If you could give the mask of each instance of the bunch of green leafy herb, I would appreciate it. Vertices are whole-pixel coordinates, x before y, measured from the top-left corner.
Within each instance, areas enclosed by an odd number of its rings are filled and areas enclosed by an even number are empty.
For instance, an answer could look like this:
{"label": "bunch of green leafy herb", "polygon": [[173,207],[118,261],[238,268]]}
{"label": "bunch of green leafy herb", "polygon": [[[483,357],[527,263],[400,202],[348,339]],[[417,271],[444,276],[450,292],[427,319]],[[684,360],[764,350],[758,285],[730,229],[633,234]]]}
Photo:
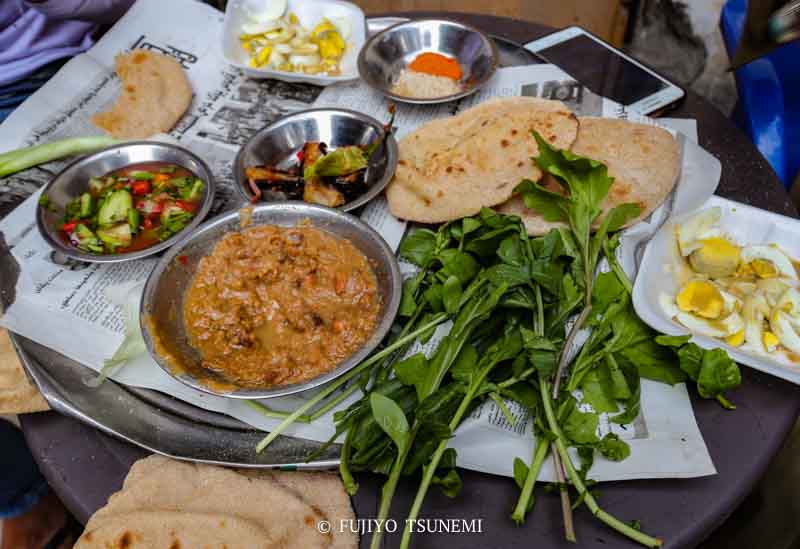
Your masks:
{"label": "bunch of green leafy herb", "polygon": [[[519,186],[528,206],[543,212],[548,219],[566,221],[569,229],[556,229],[541,237],[530,238],[519,218],[484,209],[478,215],[442,225],[437,230],[417,229],[400,244],[400,257],[419,269],[405,281],[397,327],[387,346],[330,385],[284,420],[257,448],[263,450],[290,422],[313,420],[356,391],[364,393],[352,405],[334,414],[336,433],[328,443],[343,437],[340,472],[350,494],[358,490],[352,471],[371,471],[386,474],[377,521],[387,519],[398,482],[403,476],[422,475],[408,518],[417,518],[430,486],[439,485],[447,496],[457,496],[462,484],[456,469],[456,451],[447,445],[461,423],[475,408],[490,399],[514,422],[506,403],[513,400],[532,416],[536,441],[530,463],[509,455],[521,493],[511,517],[520,524],[533,507],[535,483],[547,455],[552,454],[560,482],[567,537],[572,540],[571,509],[583,504],[605,524],[646,546],[655,547],[662,543],[601,509],[589,488],[588,473],[598,451],[606,459],[621,461],[631,453],[627,444],[613,433],[598,437],[599,415],[609,413],[612,423],[631,423],[640,411],[641,378],[672,384],[692,379],[701,395],[730,405],[723,393],[739,384],[739,369],[723,352],[703,350],[683,338],[660,336],[640,321],[631,307],[630,282],[613,255],[619,240],[612,234],[639,210],[626,204],[604,213],[599,209],[612,182],[602,164],[554,149],[536,135],[539,146],[538,166],[561,181],[565,194],[554,195],[533,181]],[[574,359],[566,350],[582,327],[591,332]],[[452,322],[448,333],[432,341],[433,332],[446,321]],[[608,260],[611,271],[595,275],[603,255]],[[411,535],[407,520],[401,547],[409,547]],[[567,448],[576,448],[581,462],[576,466]],[[380,547],[381,531],[372,537],[372,548]],[[572,499],[569,486],[578,494]]]}

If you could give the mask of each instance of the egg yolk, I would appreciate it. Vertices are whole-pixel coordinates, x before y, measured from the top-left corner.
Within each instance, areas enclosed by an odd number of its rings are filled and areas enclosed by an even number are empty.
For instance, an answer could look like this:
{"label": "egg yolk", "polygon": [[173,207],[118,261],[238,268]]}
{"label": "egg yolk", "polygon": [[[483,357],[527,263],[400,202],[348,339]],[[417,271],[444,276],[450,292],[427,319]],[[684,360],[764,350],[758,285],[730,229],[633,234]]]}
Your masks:
{"label": "egg yolk", "polygon": [[740,346],[744,343],[745,337],[745,332],[743,329],[725,338],[726,343],[732,346],[736,347]]}
{"label": "egg yolk", "polygon": [[699,242],[703,245],[689,255],[689,261],[693,269],[697,272],[707,274],[713,277],[723,277],[733,275],[739,266],[741,248],[722,238],[715,237],[702,240]]}
{"label": "egg yolk", "polygon": [[693,313],[704,318],[717,319],[721,317],[724,311],[724,300],[718,288],[712,284],[706,281],[691,281],[680,291],[676,297],[676,301],[679,309],[685,312]]}
{"label": "egg yolk", "polygon": [[749,263],[750,265],[758,277],[763,278],[773,278],[778,276],[778,271],[774,264],[771,261],[763,259],[755,259]]}
{"label": "egg yolk", "polygon": [[773,333],[769,331],[764,331],[762,338],[763,343],[766,348],[771,351],[779,344],[779,338]]}

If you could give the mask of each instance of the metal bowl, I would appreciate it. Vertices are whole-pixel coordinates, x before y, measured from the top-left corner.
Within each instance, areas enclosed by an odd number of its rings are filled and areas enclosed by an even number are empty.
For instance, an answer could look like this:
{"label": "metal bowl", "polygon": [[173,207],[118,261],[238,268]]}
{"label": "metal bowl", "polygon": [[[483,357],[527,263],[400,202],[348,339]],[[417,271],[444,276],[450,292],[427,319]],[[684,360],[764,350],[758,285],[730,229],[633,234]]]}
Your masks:
{"label": "metal bowl", "polygon": [[[498,62],[498,55],[495,44],[480,31],[467,25],[453,21],[429,19],[404,22],[394,25],[370,38],[363,47],[358,58],[358,67],[361,78],[372,88],[397,101],[419,104],[429,104],[445,102],[468,96],[482,87],[494,75]],[[458,60],[462,70],[461,92],[436,98],[421,98],[402,96],[392,93],[391,88],[401,72],[420,54],[426,52],[433,52],[442,54]]]}
{"label": "metal bowl", "polygon": [[[75,161],[68,165],[45,186],[43,191],[48,197],[53,209],[38,206],[37,211],[37,223],[40,233],[50,246],[65,256],[81,261],[95,263],[113,263],[139,259],[159,252],[169,247],[200,224],[212,205],[215,188],[215,182],[211,171],[205,162],[188,150],[172,144],[147,141],[140,141],[109,147]],[[68,203],[87,190],[90,177],[102,176],[110,172],[131,165],[146,162],[164,162],[178,165],[189,170],[205,183],[202,203],[195,216],[185,228],[168,239],[142,250],[127,253],[98,255],[85,252],[64,242],[58,228],[63,221],[64,212]]]}
{"label": "metal bowl", "polygon": [[[245,169],[257,165],[272,165],[285,169],[297,163],[297,154],[308,140],[325,142],[330,150],[349,145],[368,145],[380,136],[384,125],[372,117],[351,110],[331,108],[320,108],[300,111],[284,116],[255,133],[240,149],[234,162],[234,172],[236,187],[246,201],[250,202],[253,196],[248,184]],[[362,206],[382,192],[394,174],[398,160],[398,147],[394,136],[390,134],[384,144],[373,153],[365,176],[368,189],[363,194],[339,207],[343,211],[350,211]]]}
{"label": "metal bowl", "polygon": [[[367,357],[386,335],[391,327],[398,310],[402,291],[402,279],[396,257],[381,236],[359,218],[334,209],[295,201],[288,201],[272,204],[260,204],[246,209],[252,211],[250,226],[271,225],[291,227],[306,219],[313,226],[348,240],[367,257],[375,273],[382,304],[377,327],[361,348],[331,371],[304,383],[260,389],[244,388],[230,390],[225,385],[230,383],[203,367],[200,355],[189,343],[183,317],[184,293],[191,283],[201,259],[209,254],[225,234],[241,230],[239,210],[216,217],[204,224],[185,239],[165,253],[147,280],[140,305],[140,319],[142,331],[147,348],[155,360],[168,374],[187,385],[207,393],[239,399],[262,399],[287,395],[307,390],[328,382],[347,372]],[[162,355],[153,343],[156,336],[159,341],[158,348],[165,349],[170,358]],[[211,380],[211,386],[204,380]]]}

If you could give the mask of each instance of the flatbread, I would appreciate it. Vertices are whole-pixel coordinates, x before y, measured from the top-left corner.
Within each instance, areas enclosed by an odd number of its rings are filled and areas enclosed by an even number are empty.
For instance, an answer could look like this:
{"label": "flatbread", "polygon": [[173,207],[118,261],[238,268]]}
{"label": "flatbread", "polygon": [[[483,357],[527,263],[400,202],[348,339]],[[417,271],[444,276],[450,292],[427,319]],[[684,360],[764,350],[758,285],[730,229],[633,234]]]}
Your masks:
{"label": "flatbread", "polygon": [[189,107],[192,97],[192,89],[184,70],[176,60],[166,55],[151,51],[138,49],[128,53],[117,55],[115,61],[116,70],[121,82],[121,90],[116,102],[110,110],[92,116],[93,123],[113,136],[120,139],[144,139],[158,133],[163,133],[172,129]]}
{"label": "flatbread", "polygon": [[[341,482],[336,476],[320,473],[291,472],[281,473],[240,471],[207,465],[177,461],[159,456],[151,456],[135,463],[125,480],[122,490],[111,496],[108,503],[91,517],[81,540],[93,544],[92,539],[113,540],[124,533],[120,529],[127,517],[133,517],[141,527],[139,531],[130,530],[131,536],[138,533],[145,539],[163,539],[167,532],[141,512],[173,513],[170,524],[189,525],[197,517],[204,516],[213,522],[202,527],[208,529],[219,520],[236,519],[235,525],[242,530],[242,540],[234,536],[228,547],[280,547],[284,549],[302,549],[308,547],[338,549],[354,549],[358,547],[358,537],[350,532],[319,533],[316,525],[324,519],[337,526],[340,520],[353,520],[354,516]],[[103,547],[103,545],[80,545],[75,547]],[[195,547],[187,539],[183,547]],[[190,533],[175,529],[181,535]],[[180,519],[178,515],[187,515],[186,519]]]}
{"label": "flatbread", "polygon": [[[677,183],[680,172],[681,158],[680,145],[670,133],[658,127],[614,119],[594,117],[579,117],[578,137],[570,149],[577,154],[597,160],[607,165],[610,176],[615,179],[601,208],[605,211],[624,203],[638,203],[642,210],[638,217],[629,221],[627,227],[647,217],[663,202]],[[516,196],[498,208],[499,213],[521,216],[529,235],[541,235],[556,227],[563,226],[562,223],[546,221],[534,211],[527,208],[520,197]]]}
{"label": "flatbread", "polygon": [[74,546],[74,549],[186,549],[192,548],[215,549],[274,549],[281,546],[268,541],[268,533],[256,523],[234,516],[223,514],[157,510],[152,511],[139,510],[110,517],[91,529],[87,529]]}
{"label": "flatbread", "polygon": [[549,142],[559,148],[568,148],[574,141],[577,134],[577,119],[562,102],[526,97],[492,99],[453,117],[433,121],[422,126],[401,140],[399,144],[399,162],[394,178],[386,190],[390,211],[398,218],[427,223],[442,222],[476,214],[481,208],[497,205],[509,199],[523,178],[539,179],[540,173],[530,159],[538,153],[538,148],[530,130],[536,130]]}
{"label": "flatbread", "polygon": [[22,367],[11,342],[8,333],[4,330],[0,330],[0,414],[18,414],[45,411],[50,409],[46,401],[36,387],[29,380]]}

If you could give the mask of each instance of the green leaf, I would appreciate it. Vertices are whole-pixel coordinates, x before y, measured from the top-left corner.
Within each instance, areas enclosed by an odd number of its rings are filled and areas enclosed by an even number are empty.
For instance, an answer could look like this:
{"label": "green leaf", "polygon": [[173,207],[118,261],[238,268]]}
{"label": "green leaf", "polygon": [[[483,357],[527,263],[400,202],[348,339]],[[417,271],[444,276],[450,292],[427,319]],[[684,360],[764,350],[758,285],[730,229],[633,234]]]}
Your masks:
{"label": "green leaf", "polygon": [[462,284],[467,284],[475,277],[480,269],[478,261],[470,254],[457,249],[449,248],[439,253],[438,257],[442,264],[442,272],[446,279],[450,276],[456,276]]}
{"label": "green leaf", "polygon": [[515,457],[513,463],[513,474],[515,482],[520,489],[522,489],[525,483],[529,470],[527,465],[520,457]]}
{"label": "green leaf", "polygon": [[[681,370],[685,372],[691,380],[697,381],[699,376],[704,353],[703,349],[693,343],[687,343],[678,349],[677,353]],[[663,345],[665,340],[660,335],[661,341],[656,337],[656,341]]]}
{"label": "green leaf", "polygon": [[462,234],[465,235],[469,234],[477,230],[483,226],[483,222],[478,219],[470,217],[471,218],[464,218],[462,221]]}
{"label": "green leaf", "polygon": [[455,314],[458,310],[462,292],[462,286],[458,277],[451,274],[445,282],[441,291],[441,300],[446,312],[451,315]]}
{"label": "green leaf", "polygon": [[581,387],[583,394],[583,400],[591,405],[594,411],[598,413],[615,413],[619,410],[614,397],[614,391],[609,370],[605,363],[599,362],[590,370],[584,375]]}
{"label": "green leaf", "polygon": [[618,301],[626,294],[626,290],[616,275],[612,272],[604,272],[599,274],[595,280],[592,295],[593,311],[597,313],[605,312],[610,304]]}
{"label": "green leaf", "polygon": [[636,218],[641,212],[641,207],[635,203],[626,203],[617,206],[611,209],[604,220],[607,224],[607,232],[609,233],[614,232],[620,229],[630,220]]}
{"label": "green leaf", "polygon": [[426,356],[422,353],[417,353],[400,361],[394,367],[397,378],[405,385],[415,387],[419,398],[420,390],[427,374],[428,362]]}
{"label": "green leaf", "polygon": [[404,281],[401,301],[398,314],[402,317],[411,317],[415,313],[417,308],[416,297],[416,293],[419,286],[419,279],[415,276]]}
{"label": "green leaf", "polygon": [[501,393],[503,397],[517,402],[524,406],[530,410],[534,411],[539,408],[540,397],[538,391],[528,382],[520,381],[508,387],[503,388]]}
{"label": "green leaf", "polygon": [[436,233],[428,229],[417,229],[404,238],[399,247],[398,253],[400,257],[420,267],[425,267],[433,257],[436,244]]}
{"label": "green leaf", "polygon": [[373,392],[370,396],[370,402],[373,416],[378,424],[389,437],[393,440],[399,451],[403,451],[409,441],[409,424],[403,411],[394,400],[379,393]]}
{"label": "green leaf", "polygon": [[630,448],[628,444],[613,433],[607,433],[597,446],[598,449],[604,457],[612,461],[621,461],[627,458],[630,454]]}
{"label": "green leaf", "polygon": [[432,484],[440,486],[444,494],[448,497],[453,498],[459,495],[462,489],[462,482],[458,473],[454,468],[449,469],[444,477],[434,475],[432,479]]}
{"label": "green leaf", "polygon": [[599,419],[596,413],[580,411],[577,406],[576,400],[570,396],[569,400],[560,415],[560,422],[565,435],[575,444],[587,444],[591,445],[598,442],[597,431]]}
{"label": "green leaf", "polygon": [[440,284],[433,284],[424,291],[423,296],[433,312],[435,313],[444,310],[443,297],[443,286]]}
{"label": "green leaf", "polygon": [[633,346],[625,348],[614,355],[619,363],[621,356],[637,369],[641,377],[673,385],[685,381],[686,376],[679,366],[675,363],[674,355],[664,348],[651,340],[641,342]]}
{"label": "green leaf", "polygon": [[539,214],[547,221],[551,222],[566,221],[567,217],[564,210],[566,203],[569,201],[561,195],[547,190],[540,185],[530,180],[525,179],[515,188],[515,192],[521,195],[526,206]]}
{"label": "green leaf", "polygon": [[718,348],[704,351],[700,372],[697,380],[698,390],[699,394],[705,398],[714,398],[725,393],[727,391],[737,387],[741,384],[741,373],[737,364],[728,356],[727,352],[722,349]]}
{"label": "green leaf", "polygon": [[461,350],[450,371],[453,378],[469,384],[477,373],[478,369],[479,354],[475,347],[470,344],[466,344]]}
{"label": "green leaf", "polygon": [[503,262],[510,265],[519,266],[524,265],[527,261],[527,256],[524,250],[523,244],[518,234],[514,234],[501,241],[501,242],[497,250],[497,254]]}
{"label": "green leaf", "polygon": [[676,336],[664,335],[660,335],[655,338],[655,342],[663,346],[678,348],[682,347],[688,343],[692,336],[690,335]]}
{"label": "green leaf", "polygon": [[483,271],[482,276],[497,286],[505,284],[510,288],[527,284],[532,279],[527,265],[513,265],[502,263],[488,268]]}

